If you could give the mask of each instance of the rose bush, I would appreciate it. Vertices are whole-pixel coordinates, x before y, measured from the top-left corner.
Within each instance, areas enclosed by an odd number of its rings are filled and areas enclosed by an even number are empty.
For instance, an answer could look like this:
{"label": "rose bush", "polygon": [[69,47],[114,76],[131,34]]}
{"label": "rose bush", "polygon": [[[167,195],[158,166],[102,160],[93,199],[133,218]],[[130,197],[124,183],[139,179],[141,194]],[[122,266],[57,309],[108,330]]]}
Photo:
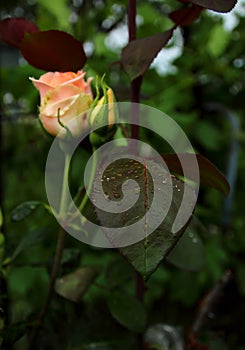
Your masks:
{"label": "rose bush", "polygon": [[86,111],[90,108],[93,101],[93,97],[90,84],[93,78],[84,79],[86,73],[81,70],[76,73],[72,72],[67,72],[63,73],[59,72],[49,72],[41,76],[39,79],[29,78],[40,93],[40,99],[39,118],[45,130],[52,135],[57,136],[57,135],[62,136],[66,134],[65,126],[70,130],[71,134],[76,137],[83,131],[88,129],[89,125]]}

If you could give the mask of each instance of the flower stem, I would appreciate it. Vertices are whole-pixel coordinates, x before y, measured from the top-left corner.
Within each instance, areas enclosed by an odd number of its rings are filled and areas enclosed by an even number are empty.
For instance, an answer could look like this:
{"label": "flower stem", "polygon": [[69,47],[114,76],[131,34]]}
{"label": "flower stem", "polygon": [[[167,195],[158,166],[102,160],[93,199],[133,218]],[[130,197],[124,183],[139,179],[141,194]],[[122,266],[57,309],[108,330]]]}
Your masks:
{"label": "flower stem", "polygon": [[71,155],[66,152],[64,152],[65,154],[64,171],[62,187],[62,192],[60,201],[60,205],[59,214],[60,216],[65,215],[66,215],[67,204],[68,200],[67,201],[68,192],[69,174],[69,164],[71,159]]}
{"label": "flower stem", "polygon": [[[91,172],[89,181],[87,189],[85,192],[84,196],[78,208],[81,213],[84,209],[86,205],[89,198],[90,193],[91,193],[94,180],[96,169],[97,163],[96,148],[97,147],[93,147],[93,156]],[[84,216],[82,219],[82,223],[84,223]]]}
{"label": "flower stem", "polygon": [[[57,277],[61,262],[63,253],[65,238],[65,230],[60,225],[60,228],[57,241],[56,246],[55,254],[52,268],[50,278],[47,295],[44,302],[38,317],[35,328],[30,341],[29,348],[30,350],[34,349],[36,344],[39,333],[44,321],[47,312],[53,295],[54,289],[55,281]],[[59,214],[60,216],[65,215],[66,211],[67,203],[68,185],[69,171],[70,155],[65,152],[64,173],[63,177],[62,190],[60,201],[60,207]]]}

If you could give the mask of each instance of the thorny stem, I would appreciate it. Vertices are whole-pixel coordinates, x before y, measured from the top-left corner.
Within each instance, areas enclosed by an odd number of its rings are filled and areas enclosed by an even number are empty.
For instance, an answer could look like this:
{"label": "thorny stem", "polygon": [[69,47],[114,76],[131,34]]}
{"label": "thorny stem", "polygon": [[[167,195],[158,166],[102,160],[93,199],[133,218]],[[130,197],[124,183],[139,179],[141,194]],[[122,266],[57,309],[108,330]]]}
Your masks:
{"label": "thorny stem", "polygon": [[[47,295],[38,317],[34,331],[29,344],[29,350],[34,350],[35,346],[40,330],[42,326],[47,312],[53,295],[54,289],[55,281],[57,277],[61,262],[63,253],[65,237],[65,230],[60,226],[56,247],[55,255],[51,273],[50,278]],[[67,153],[65,153],[64,174],[63,176],[62,191],[60,203],[60,210],[59,212],[60,216],[64,215],[66,211],[67,201],[67,191],[69,172],[70,155]]]}

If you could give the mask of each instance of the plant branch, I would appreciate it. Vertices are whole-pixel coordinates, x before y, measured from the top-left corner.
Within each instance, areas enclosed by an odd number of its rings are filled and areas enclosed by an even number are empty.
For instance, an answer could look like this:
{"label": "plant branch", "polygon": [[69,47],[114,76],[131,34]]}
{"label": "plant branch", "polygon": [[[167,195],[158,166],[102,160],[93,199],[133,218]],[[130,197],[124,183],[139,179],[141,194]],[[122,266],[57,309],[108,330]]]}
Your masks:
{"label": "plant branch", "polygon": [[232,276],[231,270],[227,270],[222,276],[215,286],[214,287],[207,295],[201,303],[201,305],[198,313],[193,323],[192,328],[192,333],[197,334],[200,330],[206,321],[209,313],[211,312],[218,299],[219,299],[225,286],[227,285],[230,280]]}
{"label": "plant branch", "polygon": [[[29,346],[29,350],[34,349],[36,344],[39,333],[42,326],[50,304],[53,295],[54,289],[55,281],[57,277],[61,262],[64,248],[65,236],[65,230],[60,225],[60,228],[56,245],[54,260],[51,272],[50,278],[47,295],[44,302],[38,317],[34,331],[31,338]],[[69,171],[70,155],[66,153],[65,154],[64,171],[61,196],[60,203],[60,208],[59,212],[60,216],[65,215],[67,204],[67,193],[68,185]]]}
{"label": "plant branch", "polygon": [[[136,140],[139,139],[139,114],[140,92],[143,77],[140,76],[135,79],[131,81],[130,89],[131,91],[131,100],[132,104],[131,111],[131,137]],[[135,40],[137,31],[136,24],[136,18],[137,0],[129,0],[128,5],[128,24],[129,42]],[[136,285],[136,296],[138,300],[143,301],[145,288],[144,282],[142,276],[136,273],[135,281]],[[142,346],[143,340],[141,335],[139,339],[140,346]],[[138,150],[133,150],[136,152]]]}
{"label": "plant branch", "polygon": [[[140,76],[135,79],[131,81],[130,90],[130,99],[133,104],[132,103],[131,114],[131,136],[134,140],[139,138],[139,106],[135,105],[140,102],[140,92],[142,81],[143,76]],[[135,0],[129,0],[128,5],[128,26],[129,42],[135,40],[137,35],[136,18],[137,1]]]}

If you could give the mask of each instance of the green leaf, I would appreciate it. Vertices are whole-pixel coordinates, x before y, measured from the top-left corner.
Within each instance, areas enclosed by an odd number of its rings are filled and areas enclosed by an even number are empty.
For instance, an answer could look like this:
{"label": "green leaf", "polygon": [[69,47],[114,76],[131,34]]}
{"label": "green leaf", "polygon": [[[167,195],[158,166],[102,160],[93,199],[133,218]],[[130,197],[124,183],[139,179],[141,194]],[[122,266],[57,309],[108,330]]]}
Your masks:
{"label": "green leaf", "polygon": [[[146,281],[156,269],[160,263],[169,253],[172,250],[176,243],[182,235],[188,225],[188,223],[182,227],[179,231],[174,234],[171,231],[174,220],[175,219],[181,204],[184,186],[184,183],[173,177],[172,178],[173,188],[181,191],[174,192],[170,209],[166,217],[158,228],[143,240],[130,246],[124,247],[120,249],[121,252],[134,268],[134,269],[140,273]],[[188,199],[190,202],[195,201],[195,196],[194,191],[188,187]],[[163,191],[163,198],[168,194]]]}
{"label": "green leaf", "polygon": [[134,275],[134,271],[133,270],[127,262],[127,261],[120,256],[118,256],[118,258],[114,260],[109,264],[107,269],[105,275],[106,284],[108,288],[115,288],[121,286],[123,286],[133,279]]}
{"label": "green leaf", "polygon": [[189,0],[190,2],[204,7],[211,10],[218,12],[222,12],[222,13],[231,11],[234,6],[236,5],[237,1],[238,0]]}
{"label": "green leaf", "polygon": [[23,321],[19,322],[13,323],[1,329],[1,338],[3,338],[7,344],[12,344],[14,343],[21,338],[27,333],[27,329],[31,327],[33,327],[33,322],[29,321]]}
{"label": "green leaf", "polygon": [[222,24],[217,24],[212,29],[209,40],[207,44],[207,49],[212,56],[214,57],[218,57],[222,55],[226,48],[230,38],[230,33],[228,32],[224,29]]}
{"label": "green leaf", "polygon": [[206,120],[200,120],[198,123],[198,128],[196,128],[195,133],[195,139],[202,145],[200,146],[204,146],[206,150],[211,151],[218,151],[219,148],[222,141],[222,136],[218,127],[216,127],[212,124]]}
{"label": "green leaf", "polygon": [[[214,164],[210,162],[207,158],[199,154],[186,154],[188,153],[180,155],[185,158],[184,160],[186,168],[190,167],[191,168],[193,163],[193,157],[195,157],[198,163],[200,175],[200,183],[215,189],[219,191],[225,195],[228,195],[230,188],[229,184],[226,179],[224,175],[216,168]],[[170,171],[180,175],[183,175],[182,171],[182,167],[179,161],[177,154],[164,154],[163,157],[164,160],[168,166]],[[190,176],[189,180],[194,180]],[[190,173],[192,172],[187,172]]]}
{"label": "green leaf", "polygon": [[144,74],[159,52],[168,42],[172,36],[173,32],[172,28],[162,33],[158,33],[152,36],[141,39],[139,39],[132,41],[123,49],[122,54],[121,61],[123,68],[130,78],[132,80]]}
{"label": "green leaf", "polygon": [[3,223],[3,215],[1,207],[0,209],[0,229],[2,227]]}
{"label": "green leaf", "polygon": [[29,232],[28,235],[24,236],[16,248],[10,259],[10,261],[12,261],[23,251],[24,251],[34,245],[36,245],[40,243],[43,238],[43,234],[44,234],[45,230],[44,228],[40,228],[40,229]]}
{"label": "green leaf", "polygon": [[174,248],[170,253],[166,259],[169,262],[177,267],[188,270],[192,271],[196,271],[200,270],[203,266],[205,262],[205,250],[202,242],[200,238],[190,225],[186,230],[182,237],[179,240]]}
{"label": "green leaf", "polygon": [[0,232],[0,267],[1,267],[4,256],[4,252],[5,238],[3,234],[3,233]]}
{"label": "green leaf", "polygon": [[122,325],[132,331],[137,332],[141,332],[145,329],[146,323],[146,313],[142,303],[134,297],[128,295],[116,293],[112,293],[109,298],[108,296],[107,303],[110,311],[113,317]]}
{"label": "green leaf", "polygon": [[95,279],[96,275],[95,270],[90,267],[82,267],[84,268],[79,268],[73,272],[69,274],[65,275],[60,278],[56,279],[55,284],[55,289],[56,293],[65,298],[71,301],[75,302],[79,302],[82,300],[83,296],[86,292]]}
{"label": "green leaf", "polygon": [[59,24],[59,28],[66,30],[69,28],[69,21],[67,21],[67,18],[69,18],[71,12],[70,11],[67,2],[63,0],[64,1],[58,0],[51,0],[53,1],[47,0],[37,0],[37,4],[38,3],[44,7],[46,11],[49,11],[57,20]]}
{"label": "green leaf", "polygon": [[[123,196],[122,189],[122,185],[129,178],[136,181],[139,187],[136,189],[139,196],[135,204],[129,209],[120,213],[112,213],[95,208],[96,213],[103,227],[120,227],[124,227],[135,223],[144,217],[145,223],[143,235],[141,231],[141,237],[147,237],[139,242],[119,249],[136,271],[140,273],[144,279],[148,279],[155,270],[162,259],[166,256],[176,243],[184,231],[187,225],[186,220],[179,231],[172,234],[172,229],[181,204],[185,187],[186,203],[186,208],[194,208],[196,197],[194,190],[175,177],[167,178],[164,177],[164,170],[160,168],[157,163],[152,161],[151,173],[139,162],[126,159],[120,159],[109,165],[102,177],[111,181],[103,181],[103,189],[108,198],[115,201],[120,200]],[[161,179],[162,175],[165,179],[162,183],[162,179],[157,188],[159,199],[158,207],[164,207],[168,200],[171,204],[165,219],[162,218],[162,210],[157,210],[154,214],[154,220],[160,223],[154,232],[147,234],[149,220],[146,214],[152,203],[154,195],[154,187],[156,190],[156,178]],[[138,234],[135,231],[128,234]],[[116,177],[118,173],[121,177]],[[172,191],[169,190],[172,185]]]}
{"label": "green leaf", "polygon": [[45,208],[48,212],[52,213],[52,212],[49,206],[45,203],[38,201],[26,201],[17,206],[11,213],[11,220],[17,222],[18,222],[24,219],[32,213],[37,207],[41,206]]}

